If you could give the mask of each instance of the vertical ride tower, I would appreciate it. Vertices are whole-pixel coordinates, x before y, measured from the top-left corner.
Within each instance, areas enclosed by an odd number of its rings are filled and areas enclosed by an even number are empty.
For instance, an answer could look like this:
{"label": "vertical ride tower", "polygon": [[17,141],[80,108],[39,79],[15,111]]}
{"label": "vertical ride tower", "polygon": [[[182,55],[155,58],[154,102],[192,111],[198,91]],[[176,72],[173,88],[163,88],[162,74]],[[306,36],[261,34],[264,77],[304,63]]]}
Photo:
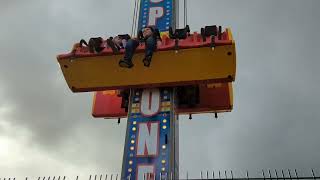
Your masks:
{"label": "vertical ride tower", "polygon": [[[146,88],[144,89],[132,89],[129,104],[129,108],[125,143],[123,159],[122,171],[121,175],[122,179],[134,179],[141,180],[150,179],[171,178],[178,179],[178,138],[178,120],[175,119],[174,92],[173,88]],[[176,1],[172,0],[141,0],[139,5],[138,31],[147,26],[156,26],[160,32],[168,32],[170,27],[175,27],[177,20],[176,16],[177,10]]]}

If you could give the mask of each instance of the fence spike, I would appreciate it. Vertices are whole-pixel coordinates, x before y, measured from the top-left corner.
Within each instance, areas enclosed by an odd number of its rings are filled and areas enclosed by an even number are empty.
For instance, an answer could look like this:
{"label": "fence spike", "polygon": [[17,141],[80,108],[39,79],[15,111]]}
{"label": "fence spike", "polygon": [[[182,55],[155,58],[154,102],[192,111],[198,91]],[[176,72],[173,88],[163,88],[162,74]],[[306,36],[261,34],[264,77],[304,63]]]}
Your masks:
{"label": "fence spike", "polygon": [[263,169],[262,168],[262,173],[264,180],[265,180],[265,174]]}
{"label": "fence spike", "polygon": [[295,173],[298,180],[299,178],[299,177],[296,169],[295,168]]}
{"label": "fence spike", "polygon": [[232,170],[230,171],[232,180],[233,180],[233,171]]}
{"label": "fence spike", "polygon": [[272,179],[271,172],[269,168],[268,172],[269,174],[269,178]]}
{"label": "fence spike", "polygon": [[276,168],[275,171],[276,179],[278,180],[278,174]]}
{"label": "fence spike", "polygon": [[316,179],[315,176],[314,170],[312,169],[311,168],[312,175],[314,179]]}
{"label": "fence spike", "polygon": [[292,178],[291,174],[290,169],[287,169],[288,171],[289,176],[290,180],[292,180]]}
{"label": "fence spike", "polygon": [[281,171],[283,179],[285,180],[284,170],[282,169]]}
{"label": "fence spike", "polygon": [[106,173],[105,180],[107,180],[108,175]]}
{"label": "fence spike", "polygon": [[97,176],[96,174],[94,180],[97,180]]}

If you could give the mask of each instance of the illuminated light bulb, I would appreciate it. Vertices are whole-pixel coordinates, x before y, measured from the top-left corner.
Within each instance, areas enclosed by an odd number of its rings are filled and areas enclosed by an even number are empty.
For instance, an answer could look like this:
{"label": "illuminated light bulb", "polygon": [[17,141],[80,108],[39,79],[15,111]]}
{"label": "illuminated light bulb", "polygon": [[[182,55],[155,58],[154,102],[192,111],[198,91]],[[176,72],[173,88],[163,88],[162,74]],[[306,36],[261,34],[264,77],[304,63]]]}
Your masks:
{"label": "illuminated light bulb", "polygon": [[133,121],[133,125],[136,125],[137,122],[135,121]]}
{"label": "illuminated light bulb", "polygon": [[134,146],[131,146],[130,149],[131,150],[133,151],[134,150]]}
{"label": "illuminated light bulb", "polygon": [[136,127],[134,127],[133,126],[132,131],[136,131]]}
{"label": "illuminated light bulb", "polygon": [[134,144],[136,142],[133,140],[131,140],[131,144]]}
{"label": "illuminated light bulb", "polygon": [[163,123],[166,123],[168,121],[165,119],[164,118]]}
{"label": "illuminated light bulb", "polygon": [[164,129],[166,129],[168,127],[164,125],[163,128]]}
{"label": "illuminated light bulb", "polygon": [[162,166],[161,171],[165,171],[165,168],[163,167]]}
{"label": "illuminated light bulb", "polygon": [[162,149],[166,149],[166,145],[162,145]]}
{"label": "illuminated light bulb", "polygon": [[162,160],[161,163],[164,164],[167,162],[164,160]]}
{"label": "illuminated light bulb", "polygon": [[132,172],[132,168],[130,168],[129,167],[128,172]]}
{"label": "illuminated light bulb", "polygon": [[130,160],[129,163],[131,166],[133,163],[133,161]]}

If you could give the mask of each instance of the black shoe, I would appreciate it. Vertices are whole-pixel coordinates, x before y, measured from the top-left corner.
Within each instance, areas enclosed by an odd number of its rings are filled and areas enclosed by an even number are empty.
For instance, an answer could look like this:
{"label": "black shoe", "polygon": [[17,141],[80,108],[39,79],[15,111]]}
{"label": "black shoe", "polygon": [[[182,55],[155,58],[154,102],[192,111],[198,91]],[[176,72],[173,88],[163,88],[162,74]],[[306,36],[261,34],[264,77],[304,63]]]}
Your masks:
{"label": "black shoe", "polygon": [[145,67],[149,67],[151,62],[152,56],[148,56],[144,58],[143,61]]}
{"label": "black shoe", "polygon": [[119,50],[111,39],[107,39],[107,45],[112,49],[113,53],[119,53]]}
{"label": "black shoe", "polygon": [[119,66],[121,67],[128,68],[132,68],[134,66],[132,62],[130,61],[121,59],[119,62]]}

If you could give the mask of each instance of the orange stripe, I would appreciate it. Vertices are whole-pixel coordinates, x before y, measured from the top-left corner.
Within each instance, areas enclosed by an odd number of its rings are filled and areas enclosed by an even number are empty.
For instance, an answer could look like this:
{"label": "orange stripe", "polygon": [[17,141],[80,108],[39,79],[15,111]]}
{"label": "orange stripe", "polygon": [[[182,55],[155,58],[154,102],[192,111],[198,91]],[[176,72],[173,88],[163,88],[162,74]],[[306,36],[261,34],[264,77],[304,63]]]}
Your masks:
{"label": "orange stripe", "polygon": [[98,92],[94,92],[93,94],[94,94],[92,106],[92,114],[94,114],[94,110],[96,105],[96,96]]}

